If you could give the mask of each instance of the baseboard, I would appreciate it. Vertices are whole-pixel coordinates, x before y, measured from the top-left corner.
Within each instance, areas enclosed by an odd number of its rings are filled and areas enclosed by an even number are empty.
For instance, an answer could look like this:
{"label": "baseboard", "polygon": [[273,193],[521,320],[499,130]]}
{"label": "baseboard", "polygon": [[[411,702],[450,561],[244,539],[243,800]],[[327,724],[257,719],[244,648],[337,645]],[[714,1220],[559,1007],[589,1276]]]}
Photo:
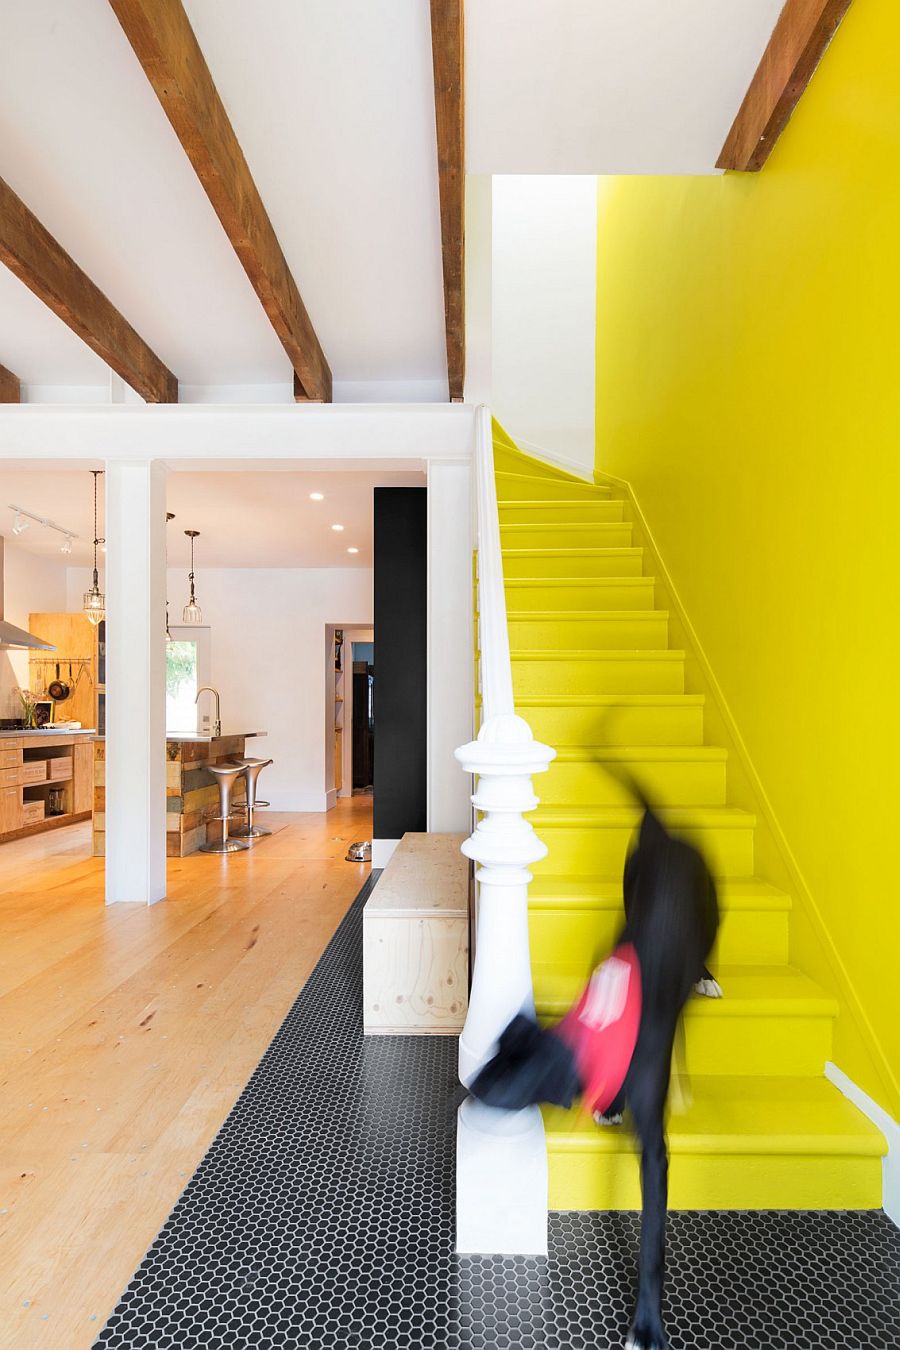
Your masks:
{"label": "baseboard", "polygon": [[825,1076],[835,1086],[881,1131],[887,1141],[888,1152],[883,1161],[883,1209],[895,1225],[900,1229],[900,1124],[895,1120],[838,1067],[830,1061],[825,1064]]}
{"label": "baseboard", "polygon": [[372,856],[371,863],[373,870],[384,868],[400,843],[400,839],[372,839]]}
{"label": "baseboard", "polygon": [[322,792],[312,793],[298,793],[280,794],[276,791],[271,793],[265,790],[264,782],[259,789],[262,796],[270,801],[270,810],[288,813],[323,813],[334,805],[335,794]]}
{"label": "baseboard", "polygon": [[856,992],[854,985],[798,863],[792,851],[713,669],[684,606],[630,482],[600,470],[595,470],[594,481],[619,489],[623,493],[652,556],[655,574],[667,591],[670,603],[691,646],[692,651],[741,766],[748,786],[757,804],[792,887],[808,916],[861,1041],[893,1102],[900,1102],[900,1083]]}

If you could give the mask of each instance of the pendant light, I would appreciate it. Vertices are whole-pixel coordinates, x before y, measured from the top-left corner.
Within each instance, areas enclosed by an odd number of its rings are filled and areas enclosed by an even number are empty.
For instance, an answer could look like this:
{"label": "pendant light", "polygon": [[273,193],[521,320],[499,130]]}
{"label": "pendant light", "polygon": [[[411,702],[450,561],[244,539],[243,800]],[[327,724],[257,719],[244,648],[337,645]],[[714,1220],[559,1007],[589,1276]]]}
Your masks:
{"label": "pendant light", "polygon": [[202,611],[195,598],[194,574],[194,539],[199,536],[199,531],[193,530],[184,530],[185,535],[189,537],[191,542],[191,565],[189,574],[190,590],[189,601],[183,611],[183,624],[188,625],[198,625],[202,623]]}
{"label": "pendant light", "polygon": [[99,587],[97,560],[98,547],[105,542],[98,535],[97,510],[98,492],[98,478],[103,471],[92,470],[94,481],[93,491],[94,497],[93,575],[91,588],[83,595],[83,611],[85,615],[92,624],[97,625],[105,618],[105,598]]}

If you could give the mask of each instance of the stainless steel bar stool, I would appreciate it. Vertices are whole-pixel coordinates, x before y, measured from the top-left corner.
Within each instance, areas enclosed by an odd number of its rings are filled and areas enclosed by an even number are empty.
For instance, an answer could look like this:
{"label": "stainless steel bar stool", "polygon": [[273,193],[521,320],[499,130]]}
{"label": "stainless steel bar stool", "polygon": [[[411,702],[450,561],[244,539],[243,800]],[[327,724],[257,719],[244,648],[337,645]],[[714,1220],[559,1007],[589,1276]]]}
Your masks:
{"label": "stainless steel bar stool", "polygon": [[207,765],[208,770],[215,778],[218,785],[220,816],[212,818],[222,821],[222,837],[220,841],[210,842],[200,845],[199,851],[217,854],[222,854],[248,850],[249,845],[243,840],[229,835],[229,819],[232,809],[232,793],[235,784],[244,771],[242,765],[224,763]]}
{"label": "stainless steel bar stool", "polygon": [[233,836],[239,839],[253,839],[270,835],[270,830],[254,823],[254,812],[257,805],[256,788],[259,775],[263,768],[271,764],[273,759],[244,758],[235,762],[238,766],[238,772],[246,774],[246,824],[237,826],[233,831]]}

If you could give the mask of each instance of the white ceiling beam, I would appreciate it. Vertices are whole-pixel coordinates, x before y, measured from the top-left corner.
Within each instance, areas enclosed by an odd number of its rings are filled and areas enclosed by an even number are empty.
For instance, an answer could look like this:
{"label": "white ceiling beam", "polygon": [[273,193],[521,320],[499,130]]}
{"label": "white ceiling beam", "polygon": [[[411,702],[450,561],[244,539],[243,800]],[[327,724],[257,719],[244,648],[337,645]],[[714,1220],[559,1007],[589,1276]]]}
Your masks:
{"label": "white ceiling beam", "polygon": [[157,457],[173,467],[210,468],[241,467],[249,470],[302,460],[307,468],[332,469],[371,466],[374,460],[382,467],[409,467],[409,461],[466,460],[471,456],[474,434],[474,407],[463,404],[429,405],[319,405],[269,406],[157,405],[153,407],[121,405],[21,405],[5,406],[0,414],[0,461],[59,462],[115,462]]}

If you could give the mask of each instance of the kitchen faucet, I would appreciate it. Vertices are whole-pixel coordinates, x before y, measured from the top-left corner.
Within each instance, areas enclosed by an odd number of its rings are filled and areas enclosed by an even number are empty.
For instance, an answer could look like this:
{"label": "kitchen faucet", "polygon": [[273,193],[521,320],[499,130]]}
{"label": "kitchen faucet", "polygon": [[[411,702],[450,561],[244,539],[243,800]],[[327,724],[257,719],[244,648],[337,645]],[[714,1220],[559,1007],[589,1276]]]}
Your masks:
{"label": "kitchen faucet", "polygon": [[221,736],[220,701],[220,696],[217,689],[211,686],[203,686],[199,688],[195,697],[195,706],[199,701],[200,695],[205,691],[212,693],[215,698],[216,715],[212,733],[215,738]]}

